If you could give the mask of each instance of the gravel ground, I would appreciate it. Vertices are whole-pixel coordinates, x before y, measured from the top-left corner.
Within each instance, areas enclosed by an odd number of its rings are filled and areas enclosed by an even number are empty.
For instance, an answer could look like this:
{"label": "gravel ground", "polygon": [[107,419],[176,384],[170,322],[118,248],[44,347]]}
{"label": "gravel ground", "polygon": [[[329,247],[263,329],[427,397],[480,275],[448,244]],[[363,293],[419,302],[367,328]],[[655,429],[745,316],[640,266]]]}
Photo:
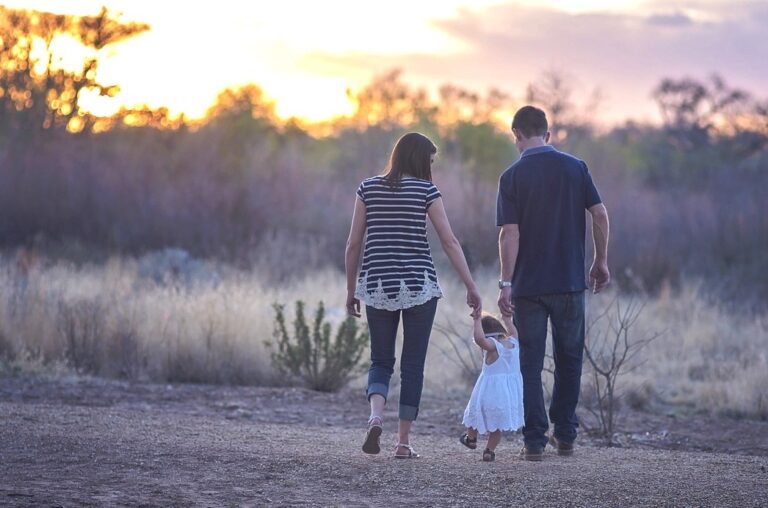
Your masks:
{"label": "gravel ground", "polygon": [[515,455],[521,444],[519,434],[511,435],[499,446],[496,463],[481,463],[479,451],[472,452],[458,445],[456,417],[461,401],[425,399],[423,413],[415,429],[413,443],[424,457],[414,460],[393,460],[389,442],[394,440],[395,418],[390,412],[385,423],[384,450],[379,456],[365,456],[360,450],[366,405],[359,393],[321,394],[298,389],[284,389],[136,384],[77,378],[55,380],[0,378],[0,506],[292,506],[505,506],[526,503],[536,506],[768,506],[768,458],[765,453],[768,423],[722,421],[723,429],[741,426],[746,440],[729,437],[718,452],[698,452],[696,444],[677,451],[685,440],[674,426],[696,428],[677,418],[671,428],[668,416],[639,415],[633,422],[660,422],[644,436],[665,435],[651,447],[628,438],[627,447],[605,448],[586,438],[573,457],[565,459],[549,452],[542,463],[522,462]]}

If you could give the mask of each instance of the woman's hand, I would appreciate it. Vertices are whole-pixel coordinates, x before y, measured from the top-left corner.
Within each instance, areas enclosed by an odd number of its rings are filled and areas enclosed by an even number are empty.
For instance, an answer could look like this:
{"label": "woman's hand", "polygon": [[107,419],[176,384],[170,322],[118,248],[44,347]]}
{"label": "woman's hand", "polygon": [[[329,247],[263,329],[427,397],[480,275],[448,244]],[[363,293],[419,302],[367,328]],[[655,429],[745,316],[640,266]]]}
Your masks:
{"label": "woman's hand", "polygon": [[346,309],[349,316],[356,317],[361,317],[360,304],[360,300],[354,296],[354,292],[348,292],[346,302]]}
{"label": "woman's hand", "polygon": [[477,288],[472,287],[467,289],[467,305],[473,309],[470,315],[475,319],[477,319],[481,316],[482,310],[482,304],[480,295]]}

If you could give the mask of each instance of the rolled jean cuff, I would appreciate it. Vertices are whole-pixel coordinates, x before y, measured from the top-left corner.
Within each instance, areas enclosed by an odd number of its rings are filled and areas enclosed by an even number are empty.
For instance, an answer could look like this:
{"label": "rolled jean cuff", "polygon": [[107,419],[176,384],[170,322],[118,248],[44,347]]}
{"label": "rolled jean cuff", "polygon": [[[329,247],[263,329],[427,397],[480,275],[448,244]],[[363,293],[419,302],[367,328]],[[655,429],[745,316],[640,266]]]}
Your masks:
{"label": "rolled jean cuff", "polygon": [[404,420],[412,421],[416,420],[418,413],[419,409],[418,407],[401,404],[399,406],[399,419]]}
{"label": "rolled jean cuff", "polygon": [[371,395],[376,394],[382,395],[386,401],[388,394],[388,385],[381,383],[372,383],[368,385],[367,392],[367,399],[370,400]]}

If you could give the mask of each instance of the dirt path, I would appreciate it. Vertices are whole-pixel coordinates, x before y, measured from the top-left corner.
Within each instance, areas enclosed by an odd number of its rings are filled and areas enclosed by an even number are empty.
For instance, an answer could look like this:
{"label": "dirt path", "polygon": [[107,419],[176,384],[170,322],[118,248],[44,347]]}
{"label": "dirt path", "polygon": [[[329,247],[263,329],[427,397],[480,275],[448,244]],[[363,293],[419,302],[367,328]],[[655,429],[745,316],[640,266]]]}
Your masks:
{"label": "dirt path", "polygon": [[[271,505],[350,506],[501,506],[533,502],[532,506],[768,506],[768,460],[767,456],[652,449],[646,447],[602,448],[586,442],[570,460],[550,454],[543,463],[525,463],[514,457],[520,439],[515,435],[501,444],[496,464],[481,464],[479,454],[464,449],[456,442],[456,401],[428,400],[413,439],[424,458],[398,462],[387,453],[372,457],[360,453],[360,415],[365,415],[364,401],[348,393],[335,395],[317,394],[303,390],[126,384],[93,380],[60,380],[0,379],[0,506],[90,506],[141,505],[260,506]],[[768,423],[735,423],[751,428],[755,451],[760,454],[768,435]],[[394,415],[390,415],[384,441],[393,439]],[[743,442],[733,445],[749,449]]]}

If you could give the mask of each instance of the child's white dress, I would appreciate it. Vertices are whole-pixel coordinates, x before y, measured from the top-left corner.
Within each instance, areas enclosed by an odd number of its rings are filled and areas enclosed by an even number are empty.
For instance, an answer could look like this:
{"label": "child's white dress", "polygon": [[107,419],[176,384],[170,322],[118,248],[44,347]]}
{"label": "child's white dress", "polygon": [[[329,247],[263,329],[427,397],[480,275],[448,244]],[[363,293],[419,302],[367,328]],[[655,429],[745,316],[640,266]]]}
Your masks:
{"label": "child's white dress", "polygon": [[486,364],[487,351],[483,352],[483,367],[475,385],[464,413],[463,422],[465,426],[477,429],[480,434],[501,430],[516,430],[523,426],[524,422],[523,401],[523,387],[519,359],[519,344],[517,339],[513,337],[508,338],[513,348],[507,348],[493,337],[488,337],[495,345],[499,357],[490,365]]}

